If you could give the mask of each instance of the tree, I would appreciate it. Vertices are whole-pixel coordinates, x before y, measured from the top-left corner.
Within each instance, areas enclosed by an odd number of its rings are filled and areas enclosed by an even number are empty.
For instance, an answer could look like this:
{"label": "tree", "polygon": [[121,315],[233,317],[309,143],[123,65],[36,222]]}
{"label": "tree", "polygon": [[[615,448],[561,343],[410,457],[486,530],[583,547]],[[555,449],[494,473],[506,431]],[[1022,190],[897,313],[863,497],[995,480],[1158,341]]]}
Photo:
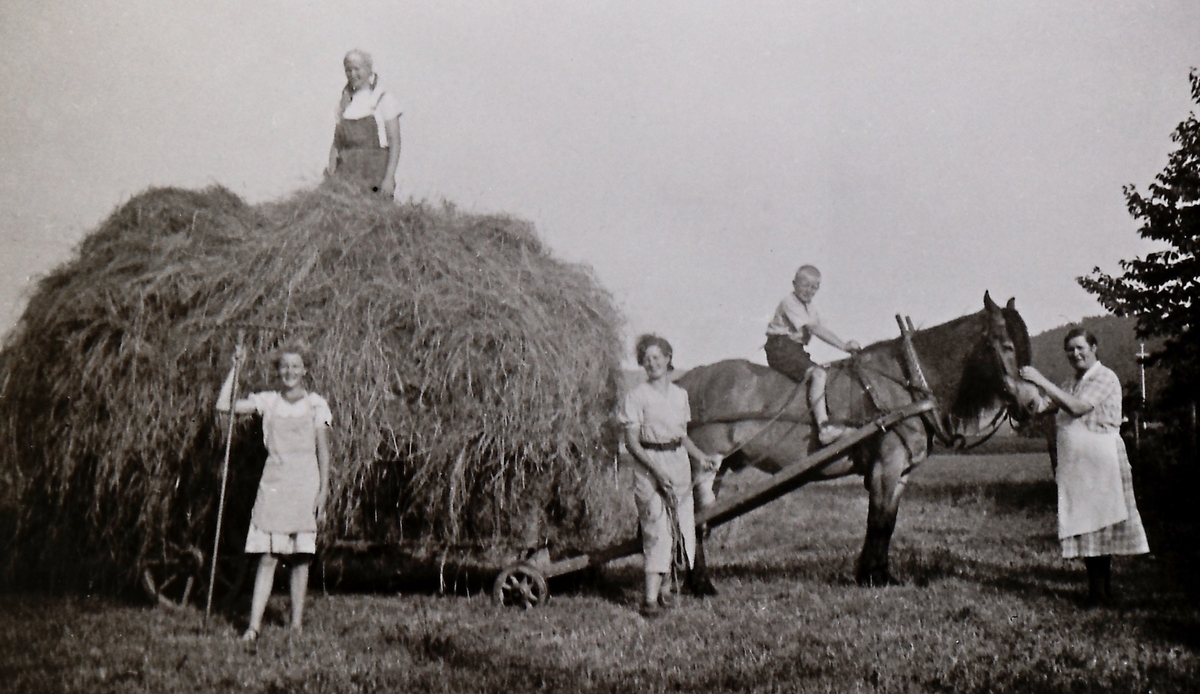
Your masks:
{"label": "tree", "polygon": [[[1169,368],[1172,377],[1163,397],[1167,404],[1194,399],[1200,385],[1200,123],[1193,111],[1175,130],[1170,139],[1180,145],[1170,156],[1167,165],[1143,195],[1131,184],[1123,188],[1129,213],[1142,223],[1138,233],[1141,237],[1167,244],[1166,249],[1148,254],[1144,257],[1119,262],[1124,274],[1115,277],[1104,273],[1097,267],[1088,275],[1076,279],[1085,290],[1095,295],[1104,307],[1116,314],[1137,316],[1137,334],[1143,338],[1164,337],[1162,348],[1153,353],[1148,361]],[[1200,72],[1194,67],[1189,75],[1193,101],[1200,107]]]}

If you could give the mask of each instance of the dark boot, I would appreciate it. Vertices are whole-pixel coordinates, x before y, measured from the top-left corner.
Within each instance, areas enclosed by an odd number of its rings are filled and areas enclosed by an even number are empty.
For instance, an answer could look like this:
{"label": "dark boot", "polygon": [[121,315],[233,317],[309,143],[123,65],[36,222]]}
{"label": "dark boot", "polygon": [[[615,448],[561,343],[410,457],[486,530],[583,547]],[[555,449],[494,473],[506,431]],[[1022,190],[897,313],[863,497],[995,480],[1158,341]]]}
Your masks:
{"label": "dark boot", "polygon": [[1097,607],[1107,603],[1110,586],[1110,571],[1111,561],[1109,555],[1099,557],[1084,557],[1085,565],[1087,570],[1089,590],[1085,606],[1089,608]]}
{"label": "dark boot", "polygon": [[1113,598],[1111,580],[1111,556],[1103,556],[1101,564],[1101,586],[1103,595],[1102,597],[1104,604],[1112,606],[1113,602]]}

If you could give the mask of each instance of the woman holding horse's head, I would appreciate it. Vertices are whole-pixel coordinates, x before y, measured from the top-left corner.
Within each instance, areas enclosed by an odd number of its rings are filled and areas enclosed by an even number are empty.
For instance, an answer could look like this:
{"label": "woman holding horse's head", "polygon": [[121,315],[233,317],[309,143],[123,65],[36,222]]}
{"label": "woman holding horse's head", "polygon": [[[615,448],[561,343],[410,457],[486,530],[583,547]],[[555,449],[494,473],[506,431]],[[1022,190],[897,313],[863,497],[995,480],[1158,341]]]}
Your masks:
{"label": "woman holding horse's head", "polygon": [[1088,606],[1111,602],[1111,556],[1145,554],[1149,549],[1133,493],[1131,468],[1119,430],[1121,420],[1121,384],[1115,373],[1097,360],[1098,341],[1090,331],[1077,327],[1069,332],[1064,341],[1066,357],[1076,373],[1058,387],[1032,366],[1022,367],[1021,376],[1041,389],[1043,393],[1038,409],[1044,411],[1057,408],[1056,435],[1058,462],[1055,473],[1058,490],[1058,532],[1064,558],[1084,557],[1089,580]]}
{"label": "woman holding horse's head", "polygon": [[648,617],[658,616],[661,606],[669,603],[669,586],[664,588],[664,581],[674,568],[691,569],[695,555],[695,529],[690,456],[704,467],[720,466],[720,458],[709,456],[700,451],[686,434],[691,412],[687,392],[670,381],[673,351],[669,342],[656,335],[641,335],[636,344],[636,356],[648,379],[626,394],[618,419],[624,428],[626,446],[634,461],[634,492],[642,535],[645,564],[645,594],[640,613]]}

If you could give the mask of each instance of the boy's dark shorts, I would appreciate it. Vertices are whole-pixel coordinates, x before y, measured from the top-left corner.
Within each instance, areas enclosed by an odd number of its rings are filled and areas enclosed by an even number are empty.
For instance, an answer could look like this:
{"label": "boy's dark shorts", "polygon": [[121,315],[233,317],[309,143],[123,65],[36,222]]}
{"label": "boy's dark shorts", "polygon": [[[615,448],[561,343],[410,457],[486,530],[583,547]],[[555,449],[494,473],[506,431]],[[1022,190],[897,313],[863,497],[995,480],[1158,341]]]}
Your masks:
{"label": "boy's dark shorts", "polygon": [[767,362],[770,367],[796,381],[803,381],[815,363],[807,352],[804,346],[784,335],[768,335],[765,347]]}

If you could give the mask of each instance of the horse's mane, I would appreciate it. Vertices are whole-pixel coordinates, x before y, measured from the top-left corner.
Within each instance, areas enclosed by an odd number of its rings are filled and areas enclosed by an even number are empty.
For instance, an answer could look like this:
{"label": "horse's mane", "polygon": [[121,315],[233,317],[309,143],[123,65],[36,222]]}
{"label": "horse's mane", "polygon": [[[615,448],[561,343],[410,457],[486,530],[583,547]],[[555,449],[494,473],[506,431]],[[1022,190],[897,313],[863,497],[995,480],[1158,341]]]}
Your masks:
{"label": "horse's mane", "polygon": [[[938,325],[918,330],[915,339],[919,341],[921,335],[938,335],[932,345],[927,344],[924,350],[918,350],[918,358],[923,362],[936,362],[951,353],[967,351],[956,391],[951,396],[950,414],[962,421],[976,420],[983,415],[995,412],[997,405],[996,393],[1003,388],[1003,375],[998,367],[988,342],[978,337],[986,326],[989,315],[987,309],[959,317]],[[1031,362],[1031,342],[1025,322],[1015,308],[1005,306],[1001,310],[1008,335],[1013,342],[1019,367]],[[894,352],[898,337],[872,343],[863,349],[869,353]],[[973,342],[966,346],[960,341],[969,334]]]}
{"label": "horse's mane", "polygon": [[1025,322],[1015,308],[1005,307],[1002,311],[1006,324],[1008,332],[1014,342],[1019,366],[1026,366],[1032,363],[1031,340]]}
{"label": "horse's mane", "polygon": [[[981,415],[994,413],[998,406],[996,394],[1003,389],[1003,375],[986,340],[981,340],[970,354],[965,364],[958,392],[951,408],[951,414],[962,421],[977,420]],[[1015,308],[1010,306],[1001,309],[1004,327],[1013,344],[1018,367],[1028,365],[1031,361],[1031,342],[1025,322]],[[987,310],[974,315],[987,319]]]}

